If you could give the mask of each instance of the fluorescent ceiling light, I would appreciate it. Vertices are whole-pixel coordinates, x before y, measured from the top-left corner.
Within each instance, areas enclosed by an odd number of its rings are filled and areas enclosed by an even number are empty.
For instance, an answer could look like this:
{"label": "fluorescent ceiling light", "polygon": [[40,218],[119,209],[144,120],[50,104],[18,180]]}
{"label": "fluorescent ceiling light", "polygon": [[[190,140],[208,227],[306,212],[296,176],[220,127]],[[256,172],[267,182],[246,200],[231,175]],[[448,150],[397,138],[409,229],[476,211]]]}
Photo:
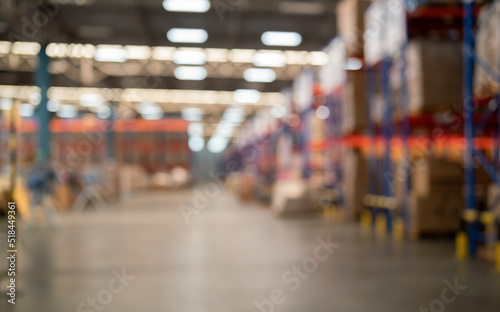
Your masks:
{"label": "fluorescent ceiling light", "polygon": [[103,62],[125,62],[127,59],[127,51],[120,46],[106,45],[99,45],[96,50],[94,54],[94,58],[96,61]]}
{"label": "fluorescent ceiling light", "polygon": [[151,56],[151,48],[147,46],[136,46],[130,45],[132,46],[127,46],[125,47],[126,51],[126,56],[130,59],[142,60],[146,60],[150,58]]}
{"label": "fluorescent ceiling light", "polygon": [[269,53],[265,52],[267,53],[258,53],[254,55],[253,59],[253,63],[255,66],[262,67],[282,67],[286,65],[287,61],[286,57],[284,54],[280,53]]}
{"label": "fluorescent ceiling light", "polygon": [[219,153],[223,151],[226,147],[229,141],[229,138],[222,136],[214,135],[209,141],[207,145],[208,150],[213,153]]}
{"label": "fluorescent ceiling light", "polygon": [[78,108],[73,105],[61,105],[61,106],[58,112],[56,112],[56,115],[60,118],[73,118],[77,117],[78,113]]}
{"label": "fluorescent ceiling light", "polygon": [[101,95],[97,94],[87,93],[81,96],[80,101],[80,105],[84,107],[88,107],[95,108],[100,106],[103,105],[104,101]]}
{"label": "fluorescent ceiling light", "polygon": [[173,57],[173,61],[175,64],[186,65],[202,65],[206,63],[207,57],[205,52],[196,50],[179,50],[174,53]]}
{"label": "fluorescent ceiling light", "polygon": [[143,119],[150,120],[158,120],[162,118],[164,114],[162,109],[154,103],[141,103],[142,105],[139,111]]}
{"label": "fluorescent ceiling light", "polygon": [[344,66],[344,69],[347,70],[358,70],[362,68],[363,64],[361,60],[360,59],[351,57],[352,58],[348,58]]}
{"label": "fluorescent ceiling light", "polygon": [[108,119],[111,115],[111,110],[109,106],[105,105],[104,105],[97,108],[97,116],[102,119]]}
{"label": "fluorescent ceiling light", "polygon": [[324,106],[319,106],[316,110],[315,114],[319,119],[323,120],[327,119],[330,115],[330,111],[328,107]]}
{"label": "fluorescent ceiling light", "polygon": [[37,55],[39,52],[41,47],[39,43],[33,42],[14,42],[12,46],[11,51],[13,54],[24,55]]}
{"label": "fluorescent ceiling light", "polygon": [[262,38],[261,36],[262,43],[268,46],[299,46],[302,41],[302,37],[299,33],[293,32],[266,31],[268,32],[263,33]]}
{"label": "fluorescent ceiling light", "polygon": [[11,110],[13,105],[13,100],[9,98],[1,98],[0,101],[0,110],[7,111]]}
{"label": "fluorescent ceiling light", "polygon": [[222,121],[217,126],[216,130],[216,134],[222,136],[229,137],[233,134],[235,125],[231,123]]}
{"label": "fluorescent ceiling light", "polygon": [[30,103],[36,106],[40,104],[41,100],[41,96],[40,92],[35,92],[31,94],[30,99]]}
{"label": "fluorescent ceiling light", "polygon": [[202,29],[188,29],[178,28],[174,28],[169,30],[167,34],[167,38],[172,42],[177,43],[204,43],[208,39],[208,35],[206,31]]}
{"label": "fluorescent ceiling light", "polygon": [[276,78],[276,74],[274,70],[270,69],[263,69],[249,68],[251,69],[247,69],[244,73],[244,79],[249,82],[261,82],[268,83],[273,82]]}
{"label": "fluorescent ceiling light", "polygon": [[199,136],[191,136],[188,141],[188,145],[191,151],[196,152],[202,151],[205,145],[205,141],[203,137]]}
{"label": "fluorescent ceiling light", "polygon": [[175,77],[180,80],[194,80],[198,81],[203,80],[207,77],[207,73],[206,69],[200,66],[180,66],[175,69],[174,74]]}
{"label": "fluorescent ceiling light", "polygon": [[30,117],[32,116],[34,112],[34,107],[30,104],[28,104],[24,103],[26,104],[21,104],[19,107],[19,115],[22,117]]}
{"label": "fluorescent ceiling light", "polygon": [[239,89],[234,92],[233,98],[235,102],[240,103],[256,103],[260,101],[261,96],[260,92],[256,90],[246,89]]}
{"label": "fluorescent ceiling light", "polygon": [[187,120],[188,121],[201,121],[201,120],[203,116],[203,112],[201,109],[197,108],[187,108],[183,110],[181,114],[183,119]]}
{"label": "fluorescent ceiling light", "polygon": [[47,108],[49,112],[57,112],[60,108],[60,102],[58,100],[52,99],[50,100],[49,100],[47,104]]}
{"label": "fluorescent ceiling light", "polygon": [[187,12],[202,13],[207,12],[210,8],[210,2],[207,0],[163,0],[163,6],[165,10],[175,12]]}
{"label": "fluorescent ceiling light", "polygon": [[204,129],[203,124],[199,123],[190,123],[188,127],[188,132],[189,136],[203,136],[204,132]]}
{"label": "fluorescent ceiling light", "polygon": [[241,123],[245,118],[243,110],[239,108],[229,108],[228,110],[227,108],[222,117],[222,121],[234,123]]}

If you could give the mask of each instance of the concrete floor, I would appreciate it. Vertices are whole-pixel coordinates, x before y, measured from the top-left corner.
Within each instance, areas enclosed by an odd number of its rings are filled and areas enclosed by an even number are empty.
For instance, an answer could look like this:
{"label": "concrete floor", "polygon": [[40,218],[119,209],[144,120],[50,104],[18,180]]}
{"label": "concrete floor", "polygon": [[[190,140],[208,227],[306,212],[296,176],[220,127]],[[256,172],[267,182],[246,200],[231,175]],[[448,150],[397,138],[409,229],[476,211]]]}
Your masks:
{"label": "concrete floor", "polygon": [[[6,304],[5,287],[1,292],[0,311],[54,312],[127,311],[153,312],[166,311],[199,312],[216,311],[259,311],[254,302],[262,304],[260,311],[314,312],[349,311],[425,311],[431,303],[431,311],[500,311],[500,274],[496,274],[491,264],[473,261],[463,263],[455,262],[453,241],[431,241],[396,243],[364,233],[355,225],[334,225],[319,218],[277,219],[264,208],[254,204],[243,204],[226,191],[219,194],[187,225],[178,208],[181,203],[192,204],[193,190],[172,192],[154,192],[135,196],[100,212],[88,211],[80,215],[62,216],[62,231],[56,232],[41,222],[32,236],[19,249],[18,294],[16,307]],[[331,255],[321,251],[322,260],[316,268],[309,266],[308,276],[303,272],[291,279],[293,265],[311,265],[311,259],[320,244],[317,239],[328,240],[328,235],[338,246]],[[121,287],[114,277],[123,269],[134,278]],[[456,277],[459,284],[468,286],[465,290],[447,291],[446,280],[453,283]],[[98,296],[96,308],[92,308],[86,299]]]}

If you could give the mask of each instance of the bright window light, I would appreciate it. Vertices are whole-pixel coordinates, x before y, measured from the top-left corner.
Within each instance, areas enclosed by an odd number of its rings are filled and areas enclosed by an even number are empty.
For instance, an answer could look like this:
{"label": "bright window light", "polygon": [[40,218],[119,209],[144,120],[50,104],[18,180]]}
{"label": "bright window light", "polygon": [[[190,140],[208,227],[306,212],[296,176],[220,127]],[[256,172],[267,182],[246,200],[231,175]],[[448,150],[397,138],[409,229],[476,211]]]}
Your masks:
{"label": "bright window light", "polygon": [[316,115],[319,119],[323,120],[327,119],[330,115],[330,111],[328,107],[324,106],[319,106],[316,110]]}
{"label": "bright window light", "polygon": [[58,100],[52,99],[50,100],[49,100],[47,104],[47,108],[49,112],[57,112],[60,108],[60,102]]}
{"label": "bright window light", "polygon": [[201,121],[201,120],[203,116],[203,112],[201,109],[197,108],[187,108],[182,111],[182,118],[188,121]]}
{"label": "bright window light", "polygon": [[175,64],[186,65],[202,65],[206,63],[206,53],[202,51],[190,50],[179,50],[181,51],[176,51],[173,56],[173,61]]}
{"label": "bright window light", "polygon": [[120,46],[106,45],[98,45],[94,55],[94,59],[97,61],[102,62],[125,62],[127,59],[127,51]]}
{"label": "bright window light", "polygon": [[270,69],[263,69],[249,68],[251,69],[247,69],[244,73],[244,79],[249,82],[260,82],[269,83],[275,81],[276,77],[276,74],[274,70]]}
{"label": "bright window light", "polygon": [[207,72],[205,68],[198,66],[181,66],[177,68],[176,68],[174,72],[175,77],[180,80],[204,80],[207,76]]}
{"label": "bright window light", "polygon": [[205,145],[205,141],[203,137],[199,136],[191,136],[188,141],[188,145],[191,151],[196,152],[202,151]]}
{"label": "bright window light", "polygon": [[222,152],[226,148],[229,141],[229,138],[223,136],[219,136],[217,135],[212,137],[209,141],[207,145],[208,150],[213,153],[218,153]]}
{"label": "bright window light", "polygon": [[258,90],[244,89],[239,89],[234,92],[234,101],[238,103],[256,103],[260,101],[261,95],[259,91]]}
{"label": "bright window light", "polygon": [[88,107],[95,108],[100,106],[103,105],[104,101],[101,95],[97,94],[86,93],[81,96],[80,101],[80,105],[84,107]]}
{"label": "bright window light", "polygon": [[13,100],[9,98],[1,98],[0,101],[0,110],[7,111],[11,110],[13,105]]}
{"label": "bright window light", "polygon": [[34,111],[34,107],[30,104],[21,104],[19,107],[19,115],[23,117],[30,117],[33,115]]}
{"label": "bright window light", "polygon": [[253,59],[253,63],[255,66],[262,67],[282,67],[286,65],[287,61],[286,57],[284,54],[280,53],[258,53],[254,55]]}
{"label": "bright window light", "polygon": [[204,129],[203,124],[199,123],[190,123],[188,127],[188,134],[191,136],[202,136],[204,133]]}
{"label": "bright window light", "polygon": [[78,114],[78,110],[76,106],[72,105],[61,105],[60,109],[59,110],[56,114],[59,118],[76,118]]}
{"label": "bright window light", "polygon": [[96,112],[98,117],[102,119],[108,119],[111,115],[111,110],[109,106],[105,105],[104,105],[97,108],[97,112]]}
{"label": "bright window light", "polygon": [[345,62],[344,69],[347,70],[358,70],[362,68],[363,64],[361,60],[357,58],[351,58],[348,58],[346,64]]}
{"label": "bright window light", "polygon": [[188,29],[178,28],[174,28],[169,30],[167,34],[167,38],[172,42],[177,43],[204,43],[208,39],[208,35],[206,31],[202,29]]}
{"label": "bright window light", "polygon": [[163,6],[165,10],[175,12],[187,12],[202,13],[207,12],[210,8],[210,0],[163,0]]}
{"label": "bright window light", "polygon": [[302,37],[299,33],[293,32],[266,31],[268,32],[263,33],[262,38],[261,36],[262,43],[268,46],[290,46],[294,47],[299,45],[302,41]]}

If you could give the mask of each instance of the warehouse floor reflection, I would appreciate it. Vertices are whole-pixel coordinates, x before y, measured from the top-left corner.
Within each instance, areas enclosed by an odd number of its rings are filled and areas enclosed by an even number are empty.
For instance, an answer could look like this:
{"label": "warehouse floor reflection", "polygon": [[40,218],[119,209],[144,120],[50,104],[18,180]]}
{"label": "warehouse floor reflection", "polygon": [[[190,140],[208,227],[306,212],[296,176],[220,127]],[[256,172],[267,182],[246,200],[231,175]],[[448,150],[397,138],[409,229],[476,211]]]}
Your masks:
{"label": "warehouse floor reflection", "polygon": [[[172,192],[152,192],[138,195],[99,212],[90,210],[81,214],[61,216],[62,230],[57,232],[39,220],[32,236],[19,247],[19,276],[17,304],[13,310],[4,294],[0,303],[0,311],[139,311],[143,312],[174,311],[298,311],[371,311],[418,311],[421,307],[432,311],[444,305],[448,311],[497,311],[500,304],[500,276],[494,273],[492,265],[479,262],[458,263],[453,257],[454,247],[452,241],[429,241],[396,243],[364,233],[355,225],[336,225],[315,217],[295,219],[277,219],[263,206],[240,202],[229,193],[223,192],[211,199],[204,209],[192,215],[188,225],[179,209],[180,205],[192,203],[194,193],[191,189]],[[442,293],[445,288],[450,289],[446,295],[455,299],[442,302]],[[334,251],[329,253],[329,243],[334,243]],[[456,280],[460,286],[451,290]]]}

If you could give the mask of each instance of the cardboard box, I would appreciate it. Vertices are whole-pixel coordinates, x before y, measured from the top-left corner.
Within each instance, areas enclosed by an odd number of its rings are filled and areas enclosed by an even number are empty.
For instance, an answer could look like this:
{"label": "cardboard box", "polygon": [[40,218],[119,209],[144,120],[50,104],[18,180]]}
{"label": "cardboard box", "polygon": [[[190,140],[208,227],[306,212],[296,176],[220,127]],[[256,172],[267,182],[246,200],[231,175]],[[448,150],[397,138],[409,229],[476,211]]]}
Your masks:
{"label": "cardboard box", "polygon": [[412,163],[410,168],[412,193],[421,197],[427,197],[434,193],[433,187],[437,186],[454,184],[452,185],[459,185],[463,188],[465,175],[463,169],[460,164],[451,162],[446,160],[430,157],[428,158],[423,158]]}
{"label": "cardboard box", "polygon": [[359,0],[342,0],[337,5],[337,24],[338,32],[342,38],[345,44],[346,50],[348,56],[363,56],[363,46],[364,48],[363,36],[365,28],[365,22],[364,15],[366,10],[373,1]]}
{"label": "cardboard box", "polygon": [[345,149],[343,159],[344,177],[343,181],[344,199],[344,203],[346,206],[346,213],[347,211],[346,219],[351,220],[357,220],[364,206],[364,197],[367,193],[367,160],[362,156],[361,152],[350,149]]}
{"label": "cardboard box", "polygon": [[[461,109],[463,100],[463,77],[462,42],[420,40],[410,40],[407,51],[407,60],[408,64],[406,74],[407,80],[409,107],[410,114],[415,115],[428,112],[429,113],[448,110],[456,108]],[[394,96],[398,97],[400,93],[401,82],[399,66],[392,66],[391,83],[393,87]]]}
{"label": "cardboard box", "polygon": [[[479,58],[484,60],[496,73],[499,65],[498,60],[500,40],[499,39],[499,33],[500,29],[498,26],[500,22],[500,3],[495,1],[484,8],[480,15],[478,23],[478,29],[476,37],[476,52]],[[474,82],[474,92],[477,97],[482,98],[488,98],[496,95],[499,91],[499,87],[498,82],[487,74],[482,67],[476,64]]]}
{"label": "cardboard box", "polygon": [[347,71],[346,82],[344,97],[344,104],[342,108],[341,129],[342,133],[346,134],[349,133],[362,131],[366,128],[368,115],[367,111],[366,90],[366,75],[364,71],[361,70],[357,71]]}

